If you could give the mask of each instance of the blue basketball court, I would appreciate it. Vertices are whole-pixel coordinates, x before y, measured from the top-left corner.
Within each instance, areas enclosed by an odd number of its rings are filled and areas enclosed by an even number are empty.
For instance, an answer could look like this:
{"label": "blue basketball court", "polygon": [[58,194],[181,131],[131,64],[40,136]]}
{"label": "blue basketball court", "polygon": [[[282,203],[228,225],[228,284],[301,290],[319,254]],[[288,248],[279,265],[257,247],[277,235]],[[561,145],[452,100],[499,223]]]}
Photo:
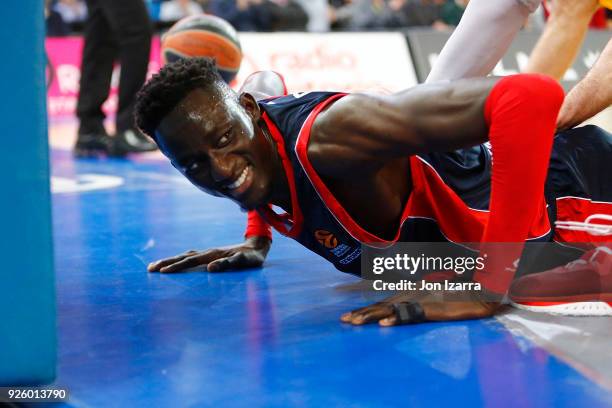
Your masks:
{"label": "blue basketball court", "polygon": [[[8,39],[0,75],[6,83],[6,100],[0,106],[0,121],[5,135],[0,163],[3,187],[0,211],[4,235],[0,248],[3,264],[0,275],[0,386],[38,386],[69,391],[68,401],[51,406],[88,407],[352,407],[612,407],[612,326],[610,318],[570,318],[510,310],[491,319],[382,328],[377,325],[354,327],[339,323],[341,313],[375,302],[387,294],[372,291],[368,283],[336,271],[330,264],[278,234],[263,269],[218,273],[198,271],[176,274],[147,273],[147,263],[188,250],[235,243],[242,239],[246,216],[232,203],[203,194],[187,183],[158,152],[122,159],[73,159],[71,152],[77,130],[74,120],[51,122],[48,150],[45,96],[43,1],[9,1],[1,7],[11,19],[0,25],[1,36]],[[1,388],[0,402],[2,406],[7,389]]]}
{"label": "blue basketball court", "polygon": [[54,237],[57,281],[59,336],[58,376],[55,385],[71,390],[70,406],[245,406],[268,407],[305,406],[441,406],[448,405],[500,407],[507,406],[612,407],[612,327],[608,318],[559,318],[512,311],[496,319],[384,328],[373,325],[353,328],[339,322],[340,313],[368,304],[381,296],[353,277],[336,271],[333,267],[288,239],[276,234],[265,268],[229,273],[194,272],[168,275],[146,273],[148,262],[188,250],[234,243],[241,239],[246,217],[236,206],[196,191],[157,153],[129,160],[74,160],[68,150],[57,148],[52,151]]}

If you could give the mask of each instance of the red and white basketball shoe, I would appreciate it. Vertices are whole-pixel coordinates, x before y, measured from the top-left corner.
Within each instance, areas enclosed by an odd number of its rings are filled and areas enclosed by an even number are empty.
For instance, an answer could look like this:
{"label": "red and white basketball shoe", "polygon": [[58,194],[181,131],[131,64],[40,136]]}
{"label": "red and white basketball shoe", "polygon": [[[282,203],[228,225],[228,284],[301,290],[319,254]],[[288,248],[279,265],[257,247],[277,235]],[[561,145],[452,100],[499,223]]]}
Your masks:
{"label": "red and white basketball shoe", "polygon": [[587,252],[580,258],[563,266],[546,271],[525,276],[515,281],[510,290],[510,297],[512,305],[518,308],[532,311],[574,316],[612,316],[612,248],[608,246],[600,246]]}

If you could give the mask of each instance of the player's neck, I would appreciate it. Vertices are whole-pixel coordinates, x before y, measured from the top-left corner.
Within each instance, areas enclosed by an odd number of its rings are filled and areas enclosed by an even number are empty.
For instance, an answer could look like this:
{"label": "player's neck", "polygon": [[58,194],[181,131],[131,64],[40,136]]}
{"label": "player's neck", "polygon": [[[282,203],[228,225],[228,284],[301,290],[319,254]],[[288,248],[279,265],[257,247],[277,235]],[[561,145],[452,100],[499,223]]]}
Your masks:
{"label": "player's neck", "polygon": [[269,203],[279,207],[291,214],[292,205],[291,204],[291,196],[288,178],[282,162],[282,160],[278,150],[278,147],[269,133],[269,131],[266,126],[262,126],[261,129],[269,148],[269,153],[272,178],[272,186],[269,199]]}

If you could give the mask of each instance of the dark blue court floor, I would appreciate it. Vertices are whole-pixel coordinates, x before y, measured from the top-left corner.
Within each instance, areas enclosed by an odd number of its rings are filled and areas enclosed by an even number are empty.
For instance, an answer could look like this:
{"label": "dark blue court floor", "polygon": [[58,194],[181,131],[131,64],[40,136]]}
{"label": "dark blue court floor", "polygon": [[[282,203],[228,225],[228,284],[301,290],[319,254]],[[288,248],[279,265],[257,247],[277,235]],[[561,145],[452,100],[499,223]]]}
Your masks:
{"label": "dark blue court floor", "polygon": [[73,160],[68,151],[56,150],[52,153],[54,235],[59,327],[59,367],[56,385],[69,388],[72,397],[68,405],[87,407],[295,407],[434,407],[438,406],[535,407],[591,407],[612,406],[612,392],[576,370],[552,352],[519,335],[513,334],[498,319],[385,328],[376,326],[350,327],[338,322],[341,313],[377,300],[377,295],[361,289],[358,279],[335,271],[331,265],[277,234],[265,268],[240,272],[212,274],[197,272],[171,275],[147,274],[146,263],[187,250],[240,242],[246,218],[234,204],[199,192],[180,177],[166,162],[156,158],[124,160]]}

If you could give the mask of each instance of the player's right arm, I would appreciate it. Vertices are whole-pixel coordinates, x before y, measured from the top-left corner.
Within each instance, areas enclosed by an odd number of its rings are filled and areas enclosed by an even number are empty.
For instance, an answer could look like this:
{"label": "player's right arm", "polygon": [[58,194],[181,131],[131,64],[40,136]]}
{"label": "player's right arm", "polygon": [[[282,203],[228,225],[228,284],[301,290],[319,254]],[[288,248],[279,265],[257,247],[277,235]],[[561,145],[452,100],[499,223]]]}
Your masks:
{"label": "player's right arm", "polygon": [[236,270],[240,269],[260,267],[264,262],[271,245],[271,240],[265,237],[253,236],[245,239],[243,243],[200,251],[191,250],[179,255],[163,259],[150,263],[147,268],[149,272],[173,273],[180,272],[196,268],[206,267],[205,271],[212,272],[220,272],[228,270]]}

